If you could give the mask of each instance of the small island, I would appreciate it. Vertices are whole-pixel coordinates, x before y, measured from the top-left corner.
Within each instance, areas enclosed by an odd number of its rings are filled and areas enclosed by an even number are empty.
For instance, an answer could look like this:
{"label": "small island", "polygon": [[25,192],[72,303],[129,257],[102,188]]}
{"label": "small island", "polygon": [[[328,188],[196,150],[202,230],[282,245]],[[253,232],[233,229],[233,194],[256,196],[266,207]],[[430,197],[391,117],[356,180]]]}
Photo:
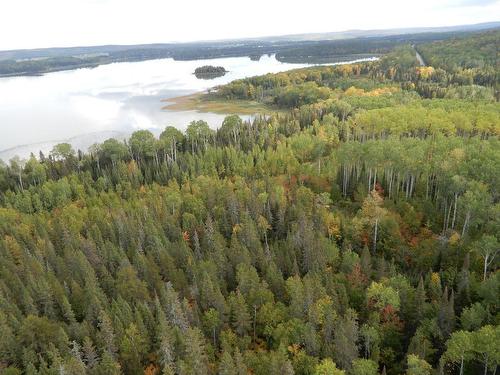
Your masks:
{"label": "small island", "polygon": [[197,78],[200,79],[212,79],[223,76],[228,72],[224,67],[220,66],[215,66],[207,65],[200,67],[196,68],[194,73]]}

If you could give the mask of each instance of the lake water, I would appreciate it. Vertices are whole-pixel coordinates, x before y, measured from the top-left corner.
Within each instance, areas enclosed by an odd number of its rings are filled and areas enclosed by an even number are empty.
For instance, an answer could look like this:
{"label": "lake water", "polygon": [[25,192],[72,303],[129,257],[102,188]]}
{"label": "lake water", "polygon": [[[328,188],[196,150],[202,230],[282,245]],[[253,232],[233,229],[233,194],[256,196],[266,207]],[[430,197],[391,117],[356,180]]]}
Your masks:
{"label": "lake water", "polygon": [[[162,110],[161,100],[194,93],[241,78],[303,67],[308,65],[280,63],[272,56],[263,56],[258,62],[245,57],[189,61],[176,61],[169,59],[116,63],[92,68],[50,73],[42,76],[0,78],[0,159],[7,160],[16,155],[27,157],[30,153],[47,152],[57,143],[70,142],[75,148],[86,149],[95,142],[101,142],[110,137],[124,138],[136,129],[148,129],[159,134],[168,124],[184,130],[192,120],[204,119],[213,127],[218,127],[225,116],[218,114],[193,111],[180,111]],[[224,66],[229,72],[225,76],[209,80],[198,79],[192,74],[196,68],[203,65]]]}

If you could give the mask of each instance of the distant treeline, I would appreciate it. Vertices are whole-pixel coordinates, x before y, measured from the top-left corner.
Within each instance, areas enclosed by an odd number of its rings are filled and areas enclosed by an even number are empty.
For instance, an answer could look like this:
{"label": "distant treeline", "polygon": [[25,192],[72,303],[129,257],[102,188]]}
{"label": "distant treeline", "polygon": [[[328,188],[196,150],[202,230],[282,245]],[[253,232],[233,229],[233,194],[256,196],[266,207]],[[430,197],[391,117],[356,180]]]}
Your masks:
{"label": "distant treeline", "polygon": [[254,60],[265,54],[275,54],[278,61],[296,63],[335,62],[341,59],[348,60],[354,57],[365,57],[377,54],[385,54],[399,45],[441,40],[457,35],[457,33],[428,33],[424,34],[412,34],[392,36],[320,41],[282,41],[278,42],[257,40],[247,41],[243,44],[237,44],[229,42],[140,45],[126,49],[122,46],[95,47],[94,49],[85,49],[77,50],[82,54],[68,55],[76,53],[71,49],[67,49],[68,56],[51,54],[39,52],[39,56],[26,51],[27,60],[16,60],[12,59],[0,60],[0,76],[42,74],[47,72],[95,66],[114,62],[131,61],[139,61],[164,58],[173,58],[177,60],[192,60],[228,57],[251,56]]}

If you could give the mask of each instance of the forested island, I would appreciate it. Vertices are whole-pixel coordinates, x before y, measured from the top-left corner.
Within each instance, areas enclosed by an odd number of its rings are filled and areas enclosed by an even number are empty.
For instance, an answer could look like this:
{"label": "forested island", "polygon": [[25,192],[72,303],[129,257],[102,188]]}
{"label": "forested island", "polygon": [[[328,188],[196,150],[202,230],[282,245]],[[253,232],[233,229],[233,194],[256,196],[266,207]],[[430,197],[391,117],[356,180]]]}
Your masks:
{"label": "forested island", "polygon": [[211,94],[219,100],[253,100],[274,109],[248,123],[231,114],[216,131],[202,121],[193,121],[184,132],[169,126],[157,137],[145,129],[134,132],[126,143],[111,138],[85,152],[73,150],[69,144],[56,145],[50,154],[0,165],[0,374],[91,374],[352,375],[453,375],[497,374],[500,360],[500,274],[499,270],[500,202],[500,123],[498,47],[500,32],[496,31],[416,46],[429,66],[420,66],[411,44],[399,45],[376,62],[308,68],[234,81]]}
{"label": "forested island", "polygon": [[216,66],[207,65],[196,68],[194,73],[197,78],[202,79],[211,79],[223,76],[227,73],[227,71],[224,67],[220,66]]}

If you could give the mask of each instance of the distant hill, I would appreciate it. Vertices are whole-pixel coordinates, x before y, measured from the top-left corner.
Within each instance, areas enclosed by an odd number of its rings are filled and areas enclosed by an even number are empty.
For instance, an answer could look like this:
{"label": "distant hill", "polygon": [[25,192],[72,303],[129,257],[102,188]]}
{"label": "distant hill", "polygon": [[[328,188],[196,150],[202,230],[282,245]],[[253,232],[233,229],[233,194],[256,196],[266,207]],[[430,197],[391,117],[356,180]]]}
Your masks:
{"label": "distant hill", "polygon": [[437,27],[426,27],[400,28],[376,30],[351,30],[336,32],[316,33],[294,34],[279,36],[272,36],[259,39],[278,41],[282,40],[293,41],[335,40],[366,37],[378,37],[409,34],[428,33],[458,32],[475,31],[479,31],[500,28],[500,22],[486,22],[488,23],[483,23],[468,25],[464,25]]}
{"label": "distant hill", "polygon": [[90,55],[98,55],[117,54],[121,52],[133,50],[152,50],[189,49],[195,47],[220,47],[224,46],[229,47],[234,46],[234,42],[243,42],[247,43],[258,42],[265,42],[269,43],[282,42],[305,41],[336,40],[370,37],[379,37],[408,34],[437,33],[473,31],[477,31],[500,28],[500,22],[490,22],[470,25],[463,25],[440,27],[425,27],[392,29],[372,30],[350,30],[337,32],[317,33],[296,34],[255,38],[232,39],[211,41],[203,41],[184,43],[163,43],[128,45],[110,45],[55,48],[46,48],[0,51],[0,60],[14,60],[57,57],[65,56],[84,57]]}

